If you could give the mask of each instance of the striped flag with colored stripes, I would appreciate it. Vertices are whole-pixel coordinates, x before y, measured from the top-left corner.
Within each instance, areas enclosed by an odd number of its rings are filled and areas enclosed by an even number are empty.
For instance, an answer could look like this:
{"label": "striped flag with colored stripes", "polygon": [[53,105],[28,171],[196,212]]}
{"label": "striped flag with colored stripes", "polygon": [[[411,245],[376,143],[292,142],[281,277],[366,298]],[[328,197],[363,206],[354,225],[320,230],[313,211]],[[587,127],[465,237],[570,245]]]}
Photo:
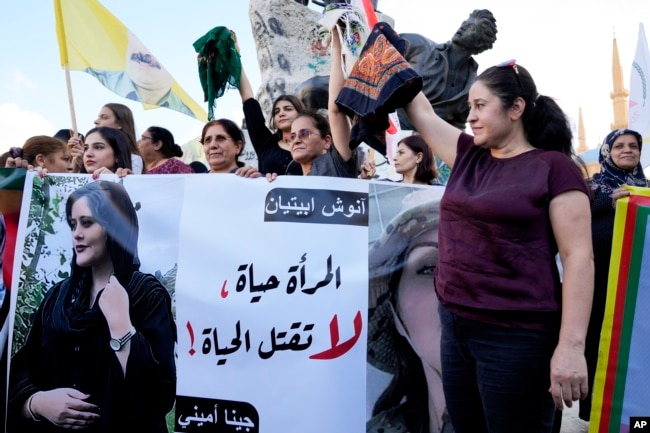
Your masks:
{"label": "striped flag with colored stripes", "polygon": [[650,357],[650,323],[646,315],[650,305],[650,188],[627,187],[631,192],[631,197],[617,200],[612,253],[610,265],[606,307],[601,336],[598,364],[595,379],[589,433],[617,433],[630,431],[630,417],[650,416],[650,375],[647,368]]}

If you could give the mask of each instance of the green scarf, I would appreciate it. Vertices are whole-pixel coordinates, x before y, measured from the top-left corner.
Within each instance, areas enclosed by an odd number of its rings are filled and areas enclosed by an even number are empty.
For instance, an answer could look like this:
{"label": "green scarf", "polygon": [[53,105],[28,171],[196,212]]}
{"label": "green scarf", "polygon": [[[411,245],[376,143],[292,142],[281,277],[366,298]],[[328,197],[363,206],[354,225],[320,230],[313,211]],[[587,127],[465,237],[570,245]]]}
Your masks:
{"label": "green scarf", "polygon": [[214,108],[216,104],[216,99],[222,96],[228,87],[239,88],[241,73],[241,65],[240,56],[236,49],[234,37],[228,28],[220,26],[214,28],[193,43],[196,52],[197,52],[199,76],[204,94],[204,101],[208,102],[208,120],[214,120]]}

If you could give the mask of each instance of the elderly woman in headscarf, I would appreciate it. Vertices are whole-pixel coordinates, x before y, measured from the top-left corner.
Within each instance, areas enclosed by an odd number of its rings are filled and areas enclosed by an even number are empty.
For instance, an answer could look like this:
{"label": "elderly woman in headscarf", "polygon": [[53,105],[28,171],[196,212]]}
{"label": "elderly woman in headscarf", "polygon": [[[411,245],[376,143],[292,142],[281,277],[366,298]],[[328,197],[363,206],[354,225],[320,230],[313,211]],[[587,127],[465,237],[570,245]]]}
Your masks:
{"label": "elderly woman in headscarf", "polygon": [[591,397],[598,355],[598,350],[607,294],[607,287],[613,232],[616,200],[631,193],[622,186],[625,185],[647,187],[649,183],[644,174],[640,161],[642,142],[642,136],[636,131],[628,129],[618,129],[609,133],[602,144],[599,159],[601,171],[588,181],[591,187],[592,236],[595,270],[595,283],[592,310],[587,336],[585,353],[588,367],[589,393],[588,397],[580,403],[579,417],[588,421],[591,409]]}

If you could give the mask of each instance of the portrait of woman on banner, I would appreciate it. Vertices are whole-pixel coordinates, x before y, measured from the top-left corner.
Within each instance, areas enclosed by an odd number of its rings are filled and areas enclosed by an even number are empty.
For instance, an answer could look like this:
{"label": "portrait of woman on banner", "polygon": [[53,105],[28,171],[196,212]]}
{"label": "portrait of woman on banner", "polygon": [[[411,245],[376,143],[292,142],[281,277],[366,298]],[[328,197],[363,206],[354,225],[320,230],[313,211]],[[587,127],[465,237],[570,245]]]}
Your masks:
{"label": "portrait of woman on banner", "polygon": [[165,287],[153,275],[140,272],[138,249],[139,224],[134,205],[123,186],[115,182],[95,181],[77,189],[67,198],[65,216],[71,231],[73,249],[70,276],[48,289],[34,316],[26,342],[11,359],[8,398],[8,431],[57,432],[72,429],[82,429],[87,432],[116,432],[128,428],[141,432],[167,432],[165,416],[173,407],[176,389],[175,357],[176,327],[173,319],[170,296]]}
{"label": "portrait of woman on banner", "polygon": [[369,364],[367,402],[372,408],[365,433],[389,433],[412,432],[449,433],[454,432],[448,418],[442,387],[440,353],[441,324],[437,311],[438,304],[432,275],[438,261],[438,231],[439,205],[444,187],[408,188],[393,188],[378,189],[382,209],[399,208],[398,213],[390,219],[385,213],[377,221],[388,221],[369,248],[369,278],[368,349],[367,359]]}

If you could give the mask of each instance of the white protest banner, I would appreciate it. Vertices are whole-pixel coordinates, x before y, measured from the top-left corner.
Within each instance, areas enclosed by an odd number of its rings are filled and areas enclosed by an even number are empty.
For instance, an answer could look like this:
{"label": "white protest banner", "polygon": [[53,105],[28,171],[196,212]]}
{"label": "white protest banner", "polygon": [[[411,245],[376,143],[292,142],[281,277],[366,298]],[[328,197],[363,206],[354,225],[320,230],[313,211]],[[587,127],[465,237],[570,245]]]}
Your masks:
{"label": "white protest banner", "polygon": [[[184,432],[201,431],[363,431],[365,423],[365,363],[366,359],[368,183],[348,179],[283,177],[274,182],[239,178],[233,175],[153,175],[129,176],[121,181],[138,213],[140,270],[157,276],[173,295],[177,326],[177,394],[175,412],[168,415],[169,428]],[[31,325],[32,310],[40,304],[44,292],[57,282],[70,276],[71,233],[65,218],[65,204],[70,193],[92,180],[88,175],[48,176],[43,180],[28,174],[25,186],[26,196],[18,236],[17,258],[14,268],[14,286],[20,296],[14,297],[12,354],[21,347]]]}
{"label": "white protest banner", "polygon": [[[200,186],[201,178],[189,176],[185,197],[186,202],[202,204],[189,212],[186,205],[181,221],[181,240],[177,283],[178,365],[176,431],[248,431],[253,432],[298,431],[363,431],[365,396],[365,325],[367,294],[367,184],[349,180],[281,177],[273,183],[229,177]],[[350,408],[359,408],[356,415]],[[199,227],[201,234],[193,237]]]}
{"label": "white protest banner", "polygon": [[[142,272],[154,275],[171,294],[176,322],[176,404],[166,418],[168,431],[185,432],[361,432],[403,423],[410,407],[426,404],[436,426],[445,410],[440,403],[436,335],[428,332],[436,327],[436,302],[431,276],[437,262],[437,207],[444,188],[408,186],[390,182],[371,182],[348,179],[282,176],[271,184],[264,179],[245,179],[232,175],[147,175],[105,179],[122,184],[136,210],[139,231],[138,249]],[[42,301],[45,292],[71,275],[72,233],[66,219],[67,196],[94,181],[87,175],[48,175],[43,179],[28,173],[14,265],[11,319],[13,354],[23,345],[33,321],[33,312]],[[396,363],[408,368],[412,380],[432,389],[427,403],[405,396],[409,403],[374,407],[379,395],[392,392],[387,386],[396,371]],[[410,317],[426,316],[426,333],[411,328]],[[420,418],[407,417],[410,424],[428,425],[425,411]],[[398,361],[395,345],[401,343],[400,354],[410,350],[409,360]],[[398,325],[391,311],[409,310]]]}

